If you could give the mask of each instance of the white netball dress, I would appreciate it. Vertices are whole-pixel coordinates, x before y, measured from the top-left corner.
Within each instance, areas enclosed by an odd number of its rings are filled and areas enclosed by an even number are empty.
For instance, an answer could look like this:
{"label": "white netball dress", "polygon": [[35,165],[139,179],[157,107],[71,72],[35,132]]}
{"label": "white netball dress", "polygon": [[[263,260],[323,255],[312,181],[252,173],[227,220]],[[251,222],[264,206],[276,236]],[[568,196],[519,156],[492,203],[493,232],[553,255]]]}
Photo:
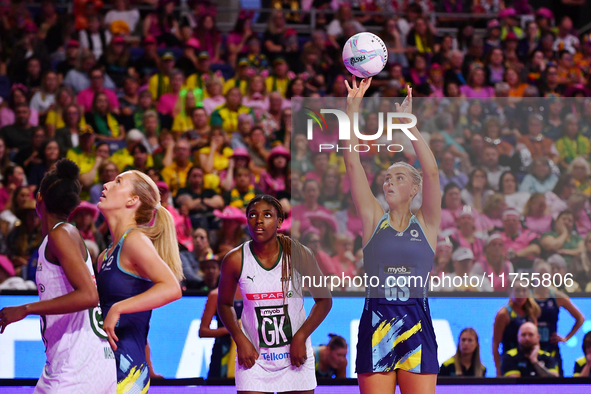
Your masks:
{"label": "white netball dress", "polygon": [[300,273],[293,269],[293,277],[287,278],[285,288],[285,299],[282,283],[282,250],[280,250],[279,257],[271,269],[264,268],[252,251],[252,241],[243,244],[242,249],[243,254],[242,267],[239,283],[244,302],[241,318],[243,332],[257,350],[259,357],[252,368],[247,369],[236,362],[235,382],[237,391],[251,391],[276,392],[313,390],[316,386],[314,353],[310,338],[306,339],[307,359],[305,364],[298,368],[291,365],[290,354],[290,346],[292,337],[304,323],[306,318],[301,287]]}
{"label": "white netball dress", "polygon": [[[102,326],[103,317],[99,306],[92,309],[61,315],[53,315],[41,316],[41,331],[46,350],[47,361],[34,393],[103,394],[116,393],[116,369],[114,355]],[[61,266],[48,261],[45,254],[48,240],[47,235],[39,248],[39,255],[36,275],[36,279],[40,300],[47,300],[56,298],[74,291]],[[86,265],[94,279],[91,257],[87,251]]]}

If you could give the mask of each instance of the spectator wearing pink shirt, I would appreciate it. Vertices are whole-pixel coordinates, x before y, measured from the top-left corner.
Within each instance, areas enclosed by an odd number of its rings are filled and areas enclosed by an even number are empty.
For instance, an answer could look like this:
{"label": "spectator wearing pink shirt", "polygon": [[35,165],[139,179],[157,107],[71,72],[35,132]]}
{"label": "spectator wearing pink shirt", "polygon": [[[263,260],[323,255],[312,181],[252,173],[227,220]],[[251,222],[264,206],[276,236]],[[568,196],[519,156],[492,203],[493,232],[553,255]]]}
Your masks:
{"label": "spectator wearing pink shirt", "polygon": [[517,209],[509,208],[503,214],[503,223],[504,231],[500,234],[503,236],[506,255],[516,269],[520,269],[531,270],[534,260],[541,255],[540,239],[539,235],[531,230],[523,228],[520,220],[521,216]]}
{"label": "spectator wearing pink shirt", "polygon": [[163,94],[160,98],[157,105],[157,112],[163,115],[167,115],[174,118],[180,110],[180,105],[177,109],[177,102],[179,99],[181,90],[185,79],[183,73],[178,69],[173,69],[170,74],[170,88],[171,92]]}
{"label": "spectator wearing pink shirt", "polygon": [[493,194],[487,198],[483,206],[483,212],[481,216],[482,221],[486,230],[491,234],[494,230],[499,231],[503,228],[502,219],[502,215],[507,207],[504,196],[501,194]]}
{"label": "spectator wearing pink shirt", "polygon": [[90,72],[91,83],[90,87],[81,91],[77,97],[77,104],[83,107],[85,112],[89,112],[92,111],[92,106],[95,94],[99,92],[103,92],[106,95],[112,111],[117,114],[119,113],[119,101],[114,91],[103,87],[104,73],[101,67],[95,66]]}
{"label": "spectator wearing pink shirt", "polygon": [[156,183],[161,196],[161,205],[169,211],[173,218],[173,220],[176,230],[177,239],[180,244],[186,247],[189,251],[193,251],[193,242],[191,222],[189,216],[188,208],[186,206],[182,206],[179,212],[173,205],[169,204],[170,189],[167,183],[163,181],[160,181]]}
{"label": "spectator wearing pink shirt", "polygon": [[505,291],[509,288],[510,283],[507,279],[510,273],[514,272],[513,266],[510,261],[505,258],[505,245],[503,236],[498,233],[494,233],[487,239],[484,258],[475,264],[471,271],[471,275],[476,276],[482,276],[484,273],[489,280],[492,278],[491,284],[494,290],[500,292]]}
{"label": "spectator wearing pink shirt", "polygon": [[457,230],[451,234],[450,238],[454,246],[454,250],[458,248],[466,248],[471,250],[474,256],[474,260],[481,260],[484,255],[484,251],[485,241],[475,235],[475,229],[476,211],[469,206],[466,205],[456,212]]}
{"label": "spectator wearing pink shirt", "polygon": [[303,193],[304,201],[300,204],[293,206],[291,211],[292,217],[292,236],[297,239],[301,233],[311,226],[309,219],[305,215],[310,212],[322,211],[331,214],[330,210],[319,204],[318,202],[320,195],[320,188],[319,183],[315,180],[306,180],[303,185],[302,189]]}
{"label": "spectator wearing pink shirt", "polygon": [[[463,206],[464,205],[461,198],[461,190],[455,183],[451,182],[444,189],[442,199],[442,208],[440,228],[441,231],[448,230],[453,230],[445,234],[449,234],[457,229],[456,215]],[[486,218],[475,210],[473,210],[474,218],[475,231],[477,235],[486,235],[488,230]]]}
{"label": "spectator wearing pink shirt", "polygon": [[338,266],[339,271],[337,273],[338,276],[350,277],[351,279],[358,275],[358,271],[355,262],[357,262],[353,253],[354,249],[354,236],[349,232],[338,234],[335,238],[335,246],[336,254],[332,258],[334,266]]}
{"label": "spectator wearing pink shirt", "polygon": [[286,184],[289,171],[289,164],[291,157],[290,152],[282,146],[276,146],[271,151],[267,159],[267,169],[260,175],[259,188],[264,193],[276,197],[278,193],[286,189]]}
{"label": "spectator wearing pink shirt", "polygon": [[453,271],[452,260],[453,244],[449,238],[440,239],[438,240],[435,252],[433,268],[431,272],[431,276],[436,276],[443,277],[444,274],[449,273]]}
{"label": "spectator wearing pink shirt", "polygon": [[591,223],[589,205],[587,198],[584,193],[578,192],[574,192],[569,198],[567,202],[568,209],[572,212],[574,217],[575,225],[576,230],[581,237],[585,238],[587,234],[591,231]]}
{"label": "spectator wearing pink shirt", "polygon": [[551,230],[553,218],[547,207],[545,195],[540,193],[534,193],[525,205],[523,214],[524,218],[524,223],[527,228],[541,236],[542,234]]}
{"label": "spectator wearing pink shirt", "polygon": [[323,251],[320,246],[321,244],[320,231],[314,227],[309,227],[303,234],[301,241],[306,246],[313,252],[320,269],[325,276],[334,275],[339,275],[341,270],[339,266],[335,264],[330,255]]}
{"label": "spectator wearing pink shirt", "polygon": [[456,223],[455,212],[463,206],[461,195],[461,189],[455,183],[451,182],[444,187],[442,198],[442,209],[440,226],[440,230],[452,229],[456,228]]}
{"label": "spectator wearing pink shirt", "polygon": [[351,193],[347,193],[344,198],[343,209],[335,213],[334,215],[336,219],[339,226],[339,233],[350,232],[355,237],[363,237],[362,230],[362,224],[356,208],[352,198]]}
{"label": "spectator wearing pink shirt", "polygon": [[552,192],[545,193],[547,206],[550,207],[552,217],[556,219],[561,212],[568,209],[567,204],[568,198],[576,191],[577,185],[575,180],[572,175],[564,174],[559,179]]}
{"label": "spectator wearing pink shirt", "polygon": [[465,97],[470,98],[485,98],[494,97],[495,93],[493,88],[485,85],[486,80],[486,76],[483,68],[479,67],[474,67],[470,72],[467,80],[468,84],[460,86],[460,91]]}
{"label": "spectator wearing pink shirt", "polygon": [[318,152],[312,154],[312,163],[315,169],[305,174],[305,180],[314,180],[320,183],[328,169],[329,161],[329,154],[326,152]]}
{"label": "spectator wearing pink shirt", "polygon": [[308,212],[304,215],[305,219],[309,221],[310,225],[316,228],[320,231],[321,245],[322,250],[331,255],[336,254],[335,245],[335,236],[338,231],[338,224],[331,212],[327,212],[322,210],[316,210],[318,211]]}
{"label": "spectator wearing pink shirt", "polygon": [[[25,86],[21,84],[14,84],[11,89],[11,94],[5,105],[0,108],[0,127],[11,125],[15,123],[15,110],[18,105],[22,104],[29,105],[26,94],[27,90]],[[34,108],[30,108],[29,124],[32,126],[38,126],[38,112]]]}

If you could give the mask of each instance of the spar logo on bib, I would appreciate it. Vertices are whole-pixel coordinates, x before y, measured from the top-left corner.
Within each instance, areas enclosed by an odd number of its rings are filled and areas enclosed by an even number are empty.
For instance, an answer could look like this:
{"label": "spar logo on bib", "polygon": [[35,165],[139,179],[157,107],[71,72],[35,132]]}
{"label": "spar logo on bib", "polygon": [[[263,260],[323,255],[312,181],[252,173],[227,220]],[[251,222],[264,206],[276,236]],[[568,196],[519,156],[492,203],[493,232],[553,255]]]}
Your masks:
{"label": "spar logo on bib", "polygon": [[284,298],[282,290],[278,292],[274,292],[256,293],[247,293],[246,296],[247,299],[252,301],[273,300],[282,299]]}
{"label": "spar logo on bib", "polygon": [[289,344],[292,338],[292,329],[288,311],[288,305],[279,305],[275,306],[254,307],[258,319],[259,335],[259,346],[263,348],[270,348],[283,346]]}

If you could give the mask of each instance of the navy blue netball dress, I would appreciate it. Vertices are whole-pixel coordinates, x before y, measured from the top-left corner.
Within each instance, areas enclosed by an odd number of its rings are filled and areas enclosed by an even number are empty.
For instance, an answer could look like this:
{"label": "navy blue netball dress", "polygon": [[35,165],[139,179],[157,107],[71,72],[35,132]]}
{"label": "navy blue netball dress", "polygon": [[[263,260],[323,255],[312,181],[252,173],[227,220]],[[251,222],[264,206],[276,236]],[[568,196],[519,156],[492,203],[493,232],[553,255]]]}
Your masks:
{"label": "navy blue netball dress", "polygon": [[[115,329],[118,340],[115,355],[117,370],[117,394],[132,393],[146,393],[149,387],[150,379],[150,373],[146,359],[146,347],[151,311],[139,312],[121,315]],[[153,284],[149,279],[143,278],[123,270],[119,260],[123,243],[130,230],[127,230],[109,256],[105,253],[97,278],[97,287],[104,318],[106,317],[111,307],[118,302],[135,296],[148,290]]]}
{"label": "navy blue netball dress", "polygon": [[[407,228],[400,233],[390,226],[388,212],[380,220],[371,238],[364,248],[364,265],[368,278],[377,277],[380,282],[378,286],[368,286],[365,303],[359,326],[356,367],[356,373],[386,372],[398,369],[418,373],[438,373],[437,346],[427,298],[429,272],[433,267],[434,253],[419,222],[413,214]],[[410,277],[417,278],[416,283]]]}
{"label": "navy blue netball dress", "polygon": [[557,332],[557,327],[560,307],[557,301],[554,289],[550,289],[549,298],[542,300],[535,299],[541,309],[541,314],[537,321],[538,325],[538,329],[540,336],[540,348],[550,354],[556,361],[559,368],[559,376],[563,376],[563,369],[560,351],[558,344],[553,344],[550,340],[553,334]]}

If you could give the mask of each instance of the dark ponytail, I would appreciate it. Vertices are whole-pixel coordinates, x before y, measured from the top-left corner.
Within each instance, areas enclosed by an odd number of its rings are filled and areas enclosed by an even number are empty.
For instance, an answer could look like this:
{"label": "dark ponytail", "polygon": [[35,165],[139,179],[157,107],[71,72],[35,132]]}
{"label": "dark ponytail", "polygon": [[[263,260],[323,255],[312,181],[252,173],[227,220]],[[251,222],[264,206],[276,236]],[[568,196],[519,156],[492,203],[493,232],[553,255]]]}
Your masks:
{"label": "dark ponytail", "polygon": [[48,212],[61,217],[68,217],[71,212],[79,205],[80,201],[79,195],[81,190],[81,186],[79,180],[80,169],[73,161],[66,159],[61,159],[56,164],[55,169],[46,174],[41,182],[39,192],[43,199],[45,205]]}

